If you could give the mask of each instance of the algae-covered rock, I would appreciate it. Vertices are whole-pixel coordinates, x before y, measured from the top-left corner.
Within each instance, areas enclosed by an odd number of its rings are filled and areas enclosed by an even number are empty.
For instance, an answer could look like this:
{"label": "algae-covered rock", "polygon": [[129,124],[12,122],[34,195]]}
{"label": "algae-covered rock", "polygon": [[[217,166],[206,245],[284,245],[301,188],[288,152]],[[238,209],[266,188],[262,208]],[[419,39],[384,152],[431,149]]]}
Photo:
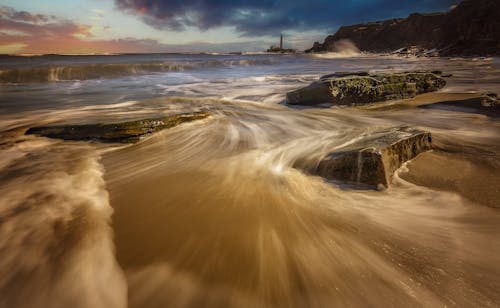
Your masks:
{"label": "algae-covered rock", "polygon": [[324,103],[328,103],[336,105],[359,105],[382,101],[411,98],[419,94],[436,91],[445,86],[446,82],[440,75],[439,71],[433,72],[413,72],[382,74],[368,74],[367,72],[339,73],[324,76],[317,81],[306,87],[287,93],[287,103],[293,105],[315,105]]}
{"label": "algae-covered rock", "polygon": [[315,170],[308,170],[313,174],[321,176],[325,178],[370,185],[375,188],[379,188],[381,185],[388,187],[392,179],[393,173],[405,162],[412,159],[421,153],[430,150],[432,146],[431,133],[413,128],[405,127],[398,127],[371,133],[358,141],[348,146],[330,153],[321,159]]}
{"label": "algae-covered rock", "polygon": [[34,127],[27,130],[25,134],[33,134],[51,138],[55,138],[67,140],[94,140],[104,142],[110,142],[133,143],[138,141],[145,136],[164,129],[173,127],[183,123],[205,118],[210,114],[206,112],[197,112],[193,113],[179,114],[165,117],[123,122],[117,123],[101,124],[67,125]]}

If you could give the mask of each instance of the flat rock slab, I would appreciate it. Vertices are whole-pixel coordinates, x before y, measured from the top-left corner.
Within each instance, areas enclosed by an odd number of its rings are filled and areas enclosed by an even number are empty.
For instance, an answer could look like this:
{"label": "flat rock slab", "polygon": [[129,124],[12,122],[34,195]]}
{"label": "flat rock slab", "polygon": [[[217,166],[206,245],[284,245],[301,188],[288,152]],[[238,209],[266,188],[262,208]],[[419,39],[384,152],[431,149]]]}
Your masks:
{"label": "flat rock slab", "polygon": [[381,185],[388,187],[396,170],[401,167],[403,163],[414,158],[419,154],[432,149],[432,142],[431,133],[413,128],[405,127],[398,127],[370,133],[368,136],[360,136],[359,140],[343,148],[334,151],[326,155],[319,163],[316,168],[312,173],[328,179],[368,185],[379,189]]}
{"label": "flat rock slab", "polygon": [[370,74],[367,72],[343,72],[327,75],[322,77],[308,86],[288,93],[286,94],[287,103],[291,105],[315,105],[327,103],[334,105],[361,105],[370,103],[390,100],[411,98],[419,94],[436,91],[440,89],[446,85],[446,81],[441,77],[441,72],[435,71],[433,72],[414,72],[379,74]]}
{"label": "flat rock slab", "polygon": [[469,113],[480,114],[488,116],[492,118],[500,118],[500,100],[495,93],[487,93],[480,97],[462,100],[445,101],[419,106],[419,108],[428,109],[435,109],[453,111]]}
{"label": "flat rock slab", "polygon": [[203,112],[196,112],[194,113],[179,114],[165,117],[115,123],[101,124],[69,125],[34,127],[27,130],[25,134],[33,134],[51,138],[70,140],[93,140],[103,142],[136,143],[143,137],[164,129],[173,127],[183,123],[205,118],[209,116],[209,113]]}

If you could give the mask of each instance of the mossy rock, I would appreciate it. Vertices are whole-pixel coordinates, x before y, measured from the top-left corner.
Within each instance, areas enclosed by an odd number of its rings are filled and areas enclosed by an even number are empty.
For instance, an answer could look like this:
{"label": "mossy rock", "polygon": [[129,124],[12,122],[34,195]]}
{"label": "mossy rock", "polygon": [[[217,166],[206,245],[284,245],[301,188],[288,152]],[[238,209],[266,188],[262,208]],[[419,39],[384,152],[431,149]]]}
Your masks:
{"label": "mossy rock", "polygon": [[322,77],[317,81],[306,87],[287,93],[287,103],[293,105],[314,105],[328,103],[335,105],[360,105],[383,101],[401,99],[411,98],[419,94],[436,91],[445,86],[446,82],[440,75],[441,72],[436,71],[434,72],[412,72],[385,74],[369,74],[366,72],[359,72],[349,73],[343,72],[327,75]]}
{"label": "mossy rock", "polygon": [[91,140],[103,142],[134,143],[140,140],[144,137],[158,131],[176,126],[183,123],[205,118],[210,114],[206,112],[197,112],[191,113],[179,114],[165,117],[115,123],[102,124],[66,125],[52,126],[34,127],[27,130],[25,134],[32,134],[52,138],[68,140]]}

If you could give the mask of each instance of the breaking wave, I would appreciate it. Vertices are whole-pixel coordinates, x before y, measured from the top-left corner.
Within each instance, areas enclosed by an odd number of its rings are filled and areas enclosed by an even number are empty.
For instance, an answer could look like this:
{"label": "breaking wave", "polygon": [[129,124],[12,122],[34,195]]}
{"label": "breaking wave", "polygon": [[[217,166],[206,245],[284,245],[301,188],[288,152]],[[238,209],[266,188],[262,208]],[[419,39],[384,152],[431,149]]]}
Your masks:
{"label": "breaking wave", "polygon": [[363,54],[351,40],[345,39],[344,40],[340,40],[334,43],[333,47],[331,52],[323,53],[316,53],[312,55],[315,57],[320,58],[331,59],[342,58],[346,58],[362,56]]}
{"label": "breaking wave", "polygon": [[226,60],[218,60],[187,62],[164,62],[142,63],[128,64],[130,63],[104,64],[70,65],[66,66],[48,66],[24,68],[5,69],[0,71],[0,83],[26,83],[49,82],[99,79],[107,79],[123,77],[131,75],[139,75],[151,73],[174,72],[190,70],[237,66],[248,66],[269,65],[273,63],[270,59],[230,59]]}

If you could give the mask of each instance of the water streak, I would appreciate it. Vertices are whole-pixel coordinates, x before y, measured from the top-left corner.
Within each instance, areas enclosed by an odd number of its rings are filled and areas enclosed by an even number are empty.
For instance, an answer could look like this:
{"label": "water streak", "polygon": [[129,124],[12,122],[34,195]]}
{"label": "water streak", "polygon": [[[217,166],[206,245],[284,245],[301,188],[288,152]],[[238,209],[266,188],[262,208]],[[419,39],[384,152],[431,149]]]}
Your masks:
{"label": "water streak", "polygon": [[[218,68],[199,68],[171,73],[70,83],[2,85],[0,103],[0,126],[0,307],[272,307],[410,307],[469,306],[496,307],[500,305],[500,249],[499,245],[500,123],[486,116],[448,110],[420,109],[419,105],[442,100],[455,100],[470,96],[461,93],[499,88],[497,60],[418,60],[360,56],[354,59],[319,59],[306,56],[251,55],[249,59],[230,56],[180,56],[169,62],[180,63],[207,61],[230,61]],[[360,108],[291,108],[280,103],[286,91],[302,86],[333,70],[356,70],[395,71],[433,67],[454,73],[448,84],[454,93],[436,93],[410,100]],[[356,142],[378,137],[373,132],[403,125],[414,126],[432,132],[435,150],[418,157],[397,172],[389,189],[383,191],[361,190],[309,174],[324,156]],[[201,110],[212,112],[212,117],[161,132],[134,145],[101,145],[97,143],[57,141],[23,134],[27,127],[50,124],[110,122]],[[76,66],[161,62],[164,55],[126,56],[28,59],[39,66],[55,68],[40,75],[62,80],[66,66]],[[255,59],[273,58],[270,65],[248,65],[241,61]],[[362,181],[362,154],[352,180]],[[7,65],[3,69],[25,69],[27,64]]]}

